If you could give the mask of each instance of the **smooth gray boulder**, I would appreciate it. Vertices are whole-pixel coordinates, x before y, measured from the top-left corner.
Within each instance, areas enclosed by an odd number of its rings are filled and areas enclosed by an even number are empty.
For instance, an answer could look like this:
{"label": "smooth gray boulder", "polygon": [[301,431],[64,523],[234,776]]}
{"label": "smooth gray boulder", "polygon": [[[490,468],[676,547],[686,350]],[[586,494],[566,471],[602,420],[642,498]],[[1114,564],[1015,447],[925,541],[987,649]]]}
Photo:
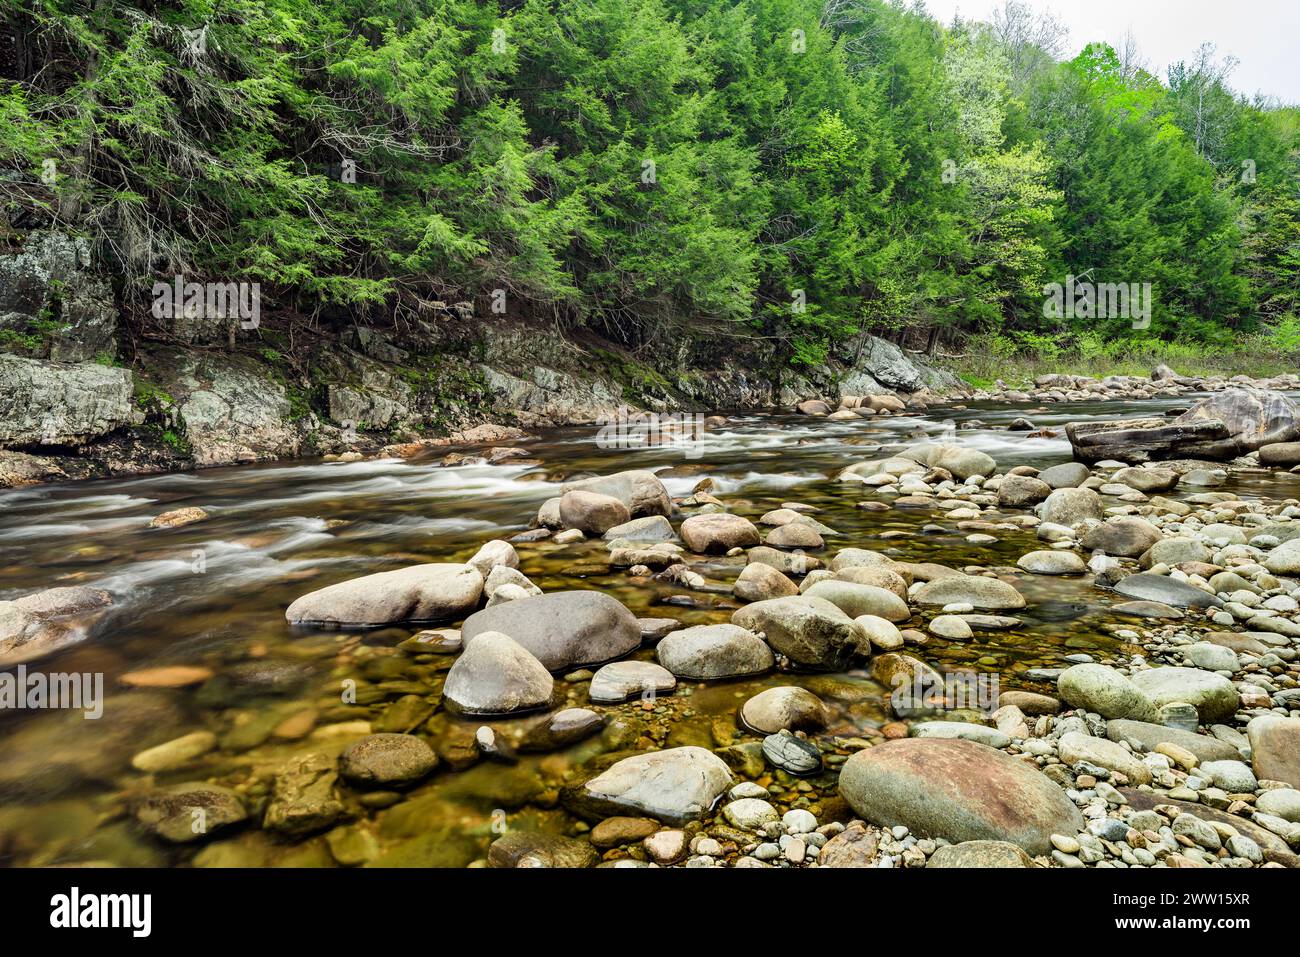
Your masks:
{"label": "smooth gray boulder", "polygon": [[1214,595],[1187,583],[1166,576],[1147,573],[1140,573],[1125,577],[1114,586],[1115,592],[1130,598],[1160,602],[1174,607],[1195,608],[1221,607],[1223,602]]}
{"label": "smooth gray boulder", "polygon": [[574,589],[514,600],[479,611],[467,618],[461,630],[466,649],[483,632],[500,632],[509,636],[525,648],[549,670],[555,672],[612,661],[636,649],[641,644],[641,630],[636,618],[621,602],[601,592]]}
{"label": "smooth gray boulder", "polygon": [[915,592],[914,601],[927,605],[946,605],[954,603],[968,603],[977,609],[988,610],[1016,609],[1025,607],[1026,600],[1014,587],[998,579],[982,576],[959,574],[929,581]]}
{"label": "smooth gray boulder", "polygon": [[1232,717],[1240,705],[1240,696],[1230,680],[1218,674],[1194,668],[1164,666],[1141,671],[1133,676],[1133,682],[1157,707],[1176,702],[1184,702],[1195,706],[1203,724],[1220,722]]}
{"label": "smooth gray boulder", "polygon": [[595,820],[617,815],[648,816],[668,824],[678,826],[701,817],[711,809],[732,784],[733,774],[720,758],[704,748],[687,746],[635,755],[622,759],[600,774],[565,792],[566,803],[579,814]]}
{"label": "smooth gray boulder", "polygon": [[807,595],[798,595],[751,603],[732,614],[732,623],[765,635],[769,646],[798,665],[810,668],[833,670],[847,663],[854,654],[869,652],[869,640],[853,619],[838,607],[825,599]]}
{"label": "smooth gray boulder", "polygon": [[298,598],[286,610],[285,617],[291,624],[308,624],[374,626],[404,622],[442,621],[461,617],[477,607],[483,591],[484,579],[477,570],[465,564],[433,563],[373,574],[331,585]]}
{"label": "smooth gray boulder", "polygon": [[600,476],[568,482],[562,487],[561,494],[571,490],[591,491],[617,498],[627,506],[633,518],[649,515],[672,515],[672,503],[663,484],[652,472],[645,470],[626,470],[606,476]]}
{"label": "smooth gray boulder", "polygon": [[500,632],[480,632],[464,649],[447,674],[443,689],[443,700],[458,712],[477,715],[496,715],[536,709],[549,703],[553,690],[553,678],[544,665],[515,640]]}
{"label": "smooth gray boulder", "polygon": [[1069,705],[1099,714],[1105,718],[1121,718],[1153,723],[1157,722],[1159,715],[1155,703],[1129,678],[1112,668],[1098,664],[1087,663],[1070,666],[1058,678],[1058,695]]}
{"label": "smooth gray boulder", "polygon": [[675,676],[695,680],[713,680],[764,673],[775,665],[773,653],[766,643],[752,631],[739,625],[723,623],[712,625],[699,625],[673,632],[662,639],[656,650],[660,664]]}

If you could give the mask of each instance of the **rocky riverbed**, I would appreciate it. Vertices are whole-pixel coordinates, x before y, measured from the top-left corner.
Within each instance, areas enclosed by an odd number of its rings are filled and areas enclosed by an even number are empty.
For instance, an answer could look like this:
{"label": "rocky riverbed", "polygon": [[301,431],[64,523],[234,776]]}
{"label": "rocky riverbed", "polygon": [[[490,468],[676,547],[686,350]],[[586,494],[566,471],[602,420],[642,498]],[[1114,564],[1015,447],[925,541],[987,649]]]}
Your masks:
{"label": "rocky riverbed", "polygon": [[9,864],[98,863],[147,866],[1292,867],[1300,861],[1300,476],[1278,442],[1231,461],[1072,462],[1065,423],[1174,413],[1241,383],[1172,383],[1110,396],[1107,390],[933,404],[890,395],[802,403],[799,415],[715,417],[693,444],[603,449],[593,428],[501,435],[466,449],[419,446],[322,462],[40,486],[3,493],[0,540],[12,555],[0,586],[0,660],[8,671],[104,675],[102,718],[71,710],[12,711],[0,715],[0,855]]}

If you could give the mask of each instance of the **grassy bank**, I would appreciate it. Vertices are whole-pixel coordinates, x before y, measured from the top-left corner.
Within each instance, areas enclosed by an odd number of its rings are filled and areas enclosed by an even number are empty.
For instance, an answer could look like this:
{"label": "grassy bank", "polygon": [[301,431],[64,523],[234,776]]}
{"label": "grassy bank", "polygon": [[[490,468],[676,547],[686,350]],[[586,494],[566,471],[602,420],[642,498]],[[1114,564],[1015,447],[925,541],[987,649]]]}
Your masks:
{"label": "grassy bank", "polygon": [[1134,339],[1107,343],[1086,337],[1071,339],[1025,334],[1015,338],[996,334],[973,337],[959,355],[941,357],[940,363],[975,388],[990,388],[999,380],[1013,388],[1030,386],[1037,376],[1054,373],[1088,376],[1099,379],[1112,375],[1148,376],[1155,367],[1164,362],[1181,375],[1200,376],[1243,374],[1261,378],[1296,370],[1297,350],[1293,337],[1281,329],[1244,338],[1229,346]]}

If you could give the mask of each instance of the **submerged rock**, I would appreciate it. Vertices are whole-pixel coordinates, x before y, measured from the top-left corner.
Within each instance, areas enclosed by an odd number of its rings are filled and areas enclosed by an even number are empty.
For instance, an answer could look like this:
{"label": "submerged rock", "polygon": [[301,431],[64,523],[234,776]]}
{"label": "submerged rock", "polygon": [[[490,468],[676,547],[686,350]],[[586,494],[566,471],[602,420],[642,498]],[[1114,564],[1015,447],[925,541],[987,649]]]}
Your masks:
{"label": "submerged rock", "polygon": [[671,693],[676,687],[676,679],[669,670],[651,662],[630,660],[611,663],[600,668],[592,678],[588,691],[589,699],[595,703],[620,703],[631,698]]}
{"label": "submerged rock", "polygon": [[173,843],[188,843],[206,839],[224,828],[243,821],[248,817],[247,811],[236,792],[228,788],[203,782],[189,782],[153,791],[136,806],[135,815],[138,822],[156,836]]}
{"label": "submerged rock", "polygon": [[367,787],[400,786],[413,783],[428,775],[437,766],[438,760],[432,749],[424,740],[409,734],[381,733],[369,735],[348,746],[339,758],[339,770],[342,777],[351,783]]}

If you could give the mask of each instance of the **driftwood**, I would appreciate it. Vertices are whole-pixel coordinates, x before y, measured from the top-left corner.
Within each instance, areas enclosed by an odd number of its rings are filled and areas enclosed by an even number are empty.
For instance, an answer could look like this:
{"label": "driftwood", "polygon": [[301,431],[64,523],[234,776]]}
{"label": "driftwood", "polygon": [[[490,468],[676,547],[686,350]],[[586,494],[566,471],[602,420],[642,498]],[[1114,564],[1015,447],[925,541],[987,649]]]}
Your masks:
{"label": "driftwood", "polygon": [[1197,457],[1198,453],[1231,436],[1228,426],[1222,420],[1201,420],[1190,422],[1156,417],[1073,423],[1067,424],[1066,430],[1076,460],[1089,464],[1108,459],[1136,463],[1156,459]]}

